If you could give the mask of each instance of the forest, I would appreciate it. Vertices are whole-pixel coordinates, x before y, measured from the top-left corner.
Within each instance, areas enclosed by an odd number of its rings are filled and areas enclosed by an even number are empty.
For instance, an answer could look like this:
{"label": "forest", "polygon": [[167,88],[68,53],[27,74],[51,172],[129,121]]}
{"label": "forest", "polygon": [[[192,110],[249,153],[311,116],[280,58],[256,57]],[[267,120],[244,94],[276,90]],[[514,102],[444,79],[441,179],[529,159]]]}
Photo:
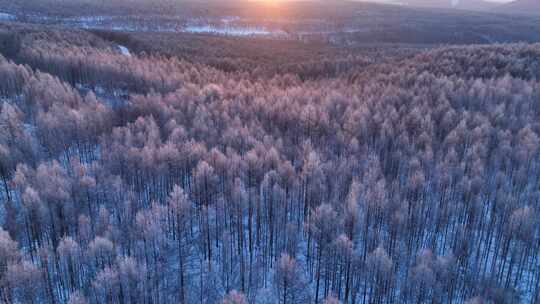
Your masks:
{"label": "forest", "polygon": [[[0,0],[0,21],[4,19],[33,24],[62,26],[136,34],[144,33],[159,34],[203,32],[224,35],[230,33],[242,35],[272,36],[284,39],[328,43],[333,45],[346,46],[369,43],[431,44],[480,44],[534,42],[540,42],[540,13],[540,8],[531,3],[530,14],[515,15],[505,12],[504,8],[482,12],[459,9],[433,8],[404,4],[408,2],[418,2],[426,4],[460,2],[466,5],[485,1],[481,0],[294,0],[100,0]],[[159,38],[146,35],[144,42],[153,41]],[[379,2],[399,2],[403,5],[384,5]],[[187,47],[195,48],[198,44],[187,41]],[[219,53],[220,48],[213,45],[212,50]],[[188,35],[181,40],[189,39],[194,35]],[[538,0],[516,0],[536,2]]]}
{"label": "forest", "polygon": [[103,303],[258,304],[462,303],[467,304],[540,303],[540,43],[516,43],[476,45],[366,45],[345,48],[318,42],[226,37],[172,33],[125,33],[0,21],[0,303],[93,304]]}

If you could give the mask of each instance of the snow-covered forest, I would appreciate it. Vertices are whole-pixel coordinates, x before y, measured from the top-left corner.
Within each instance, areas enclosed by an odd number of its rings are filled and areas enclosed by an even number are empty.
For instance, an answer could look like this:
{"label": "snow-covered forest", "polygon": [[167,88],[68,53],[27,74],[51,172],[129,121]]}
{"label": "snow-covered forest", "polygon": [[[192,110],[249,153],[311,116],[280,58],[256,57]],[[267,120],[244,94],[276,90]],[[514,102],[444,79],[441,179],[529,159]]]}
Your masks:
{"label": "snow-covered forest", "polygon": [[354,303],[539,303],[540,297],[540,44],[506,44],[417,48],[404,47],[342,53],[336,50],[296,49],[294,63],[284,64],[266,53],[214,62],[195,60],[196,55],[173,56],[130,39],[113,41],[118,36],[73,29],[2,24],[0,32],[0,303],[61,303],[78,304],[111,303],[252,304]]}

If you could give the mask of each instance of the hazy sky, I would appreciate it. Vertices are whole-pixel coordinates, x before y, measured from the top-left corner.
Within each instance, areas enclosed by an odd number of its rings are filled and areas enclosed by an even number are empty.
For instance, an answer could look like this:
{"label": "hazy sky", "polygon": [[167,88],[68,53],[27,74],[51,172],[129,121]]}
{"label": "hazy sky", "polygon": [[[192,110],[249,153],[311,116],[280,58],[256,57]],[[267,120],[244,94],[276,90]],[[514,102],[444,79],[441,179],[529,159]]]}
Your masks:
{"label": "hazy sky", "polygon": [[[493,2],[506,3],[515,1],[517,0],[484,0],[482,1]],[[370,0],[369,1],[376,2],[394,2],[397,0]],[[466,2],[470,0],[468,0],[461,0],[459,1]],[[369,0],[358,0],[359,1],[367,1]],[[449,0],[450,3],[451,0]]]}
{"label": "hazy sky", "polygon": [[[511,2],[516,0],[485,0],[483,1],[491,2],[506,3]],[[370,1],[381,2],[392,2],[396,0],[372,0]],[[467,2],[467,0],[461,0],[459,1],[466,2]]]}
{"label": "hazy sky", "polygon": [[[507,3],[512,2],[517,0],[484,0],[482,1],[490,2],[503,3]],[[357,0],[359,1],[363,1],[380,2],[402,2],[399,0]],[[470,0],[456,0],[459,2],[465,3]],[[452,2],[452,0],[449,0],[449,2]],[[406,0],[403,2],[407,2]],[[428,1],[424,2],[425,3]]]}

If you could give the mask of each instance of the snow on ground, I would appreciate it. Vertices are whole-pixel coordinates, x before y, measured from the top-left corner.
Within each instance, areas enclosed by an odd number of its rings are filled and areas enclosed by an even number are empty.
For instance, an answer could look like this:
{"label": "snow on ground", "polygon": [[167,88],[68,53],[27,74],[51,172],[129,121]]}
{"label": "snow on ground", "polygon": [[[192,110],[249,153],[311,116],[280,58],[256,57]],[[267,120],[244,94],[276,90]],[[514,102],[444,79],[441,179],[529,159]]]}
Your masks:
{"label": "snow on ground", "polygon": [[105,16],[81,16],[83,17],[68,18],[67,20],[75,21],[83,23],[97,23],[106,21],[111,19],[111,17]]}
{"label": "snow on ground", "polygon": [[120,45],[118,45],[118,47],[120,50],[120,51],[124,56],[131,57],[131,54],[128,48],[124,46]]}
{"label": "snow on ground", "polygon": [[11,14],[0,12],[0,20],[15,20],[16,18],[16,16]]}
{"label": "snow on ground", "polygon": [[222,27],[210,25],[190,25],[183,29],[184,32],[193,33],[206,33],[223,35],[238,36],[266,35],[270,35],[281,34],[278,32],[270,31],[264,28],[254,27]]}
{"label": "snow on ground", "polygon": [[[86,16],[70,17],[66,18],[57,16],[30,15],[28,19],[32,22],[48,22],[56,24],[61,24],[68,27],[73,27],[87,29],[102,29],[106,30],[130,32],[136,31],[143,32],[173,32],[196,33],[202,33],[231,36],[287,36],[288,34],[282,30],[276,29],[271,29],[261,26],[240,25],[236,23],[243,19],[236,16],[226,16],[212,21],[195,18],[188,20],[187,25],[179,20],[163,24],[146,20],[128,19],[118,16]],[[14,20],[18,17],[14,15],[0,12],[0,20]],[[126,56],[131,56],[130,50],[123,46],[118,46],[122,54]]]}
{"label": "snow on ground", "polygon": [[226,16],[228,17],[224,17],[220,20],[224,23],[229,23],[237,21],[240,21],[241,19],[240,17],[234,16]]}
{"label": "snow on ground", "polygon": [[[5,204],[2,204],[0,207],[0,227],[4,227],[5,223],[5,212],[6,214],[5,208]],[[5,195],[3,191],[2,194],[0,196],[3,200],[4,198],[3,196]]]}

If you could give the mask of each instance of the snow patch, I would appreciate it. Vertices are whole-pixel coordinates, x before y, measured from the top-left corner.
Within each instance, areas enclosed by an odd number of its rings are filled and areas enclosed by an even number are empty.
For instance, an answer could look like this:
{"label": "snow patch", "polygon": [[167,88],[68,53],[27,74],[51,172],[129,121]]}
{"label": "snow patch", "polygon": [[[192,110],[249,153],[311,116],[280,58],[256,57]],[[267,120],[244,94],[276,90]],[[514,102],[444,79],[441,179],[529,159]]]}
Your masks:
{"label": "snow patch", "polygon": [[118,49],[119,47],[121,54],[122,52],[122,55],[129,57],[131,57],[131,54],[128,48],[124,46],[120,45],[118,45]]}
{"label": "snow patch", "polygon": [[224,17],[220,20],[224,23],[231,23],[236,21],[240,21],[241,19],[240,17],[236,16],[226,16],[228,17]]}
{"label": "snow patch", "polygon": [[15,20],[16,18],[16,16],[11,14],[0,12],[0,20],[4,21],[7,20]]}
{"label": "snow patch", "polygon": [[184,28],[183,31],[190,33],[207,33],[223,35],[238,36],[266,35],[277,34],[279,32],[273,32],[263,28],[255,27],[224,27],[209,25],[192,25]]}
{"label": "snow patch", "polygon": [[33,135],[35,135],[37,133],[37,129],[36,126],[28,123],[24,123],[23,126],[23,128],[26,134]]}
{"label": "snow patch", "polygon": [[83,17],[68,18],[68,20],[76,21],[84,23],[94,23],[103,22],[107,20],[110,20],[110,17],[102,16],[81,16]]}

